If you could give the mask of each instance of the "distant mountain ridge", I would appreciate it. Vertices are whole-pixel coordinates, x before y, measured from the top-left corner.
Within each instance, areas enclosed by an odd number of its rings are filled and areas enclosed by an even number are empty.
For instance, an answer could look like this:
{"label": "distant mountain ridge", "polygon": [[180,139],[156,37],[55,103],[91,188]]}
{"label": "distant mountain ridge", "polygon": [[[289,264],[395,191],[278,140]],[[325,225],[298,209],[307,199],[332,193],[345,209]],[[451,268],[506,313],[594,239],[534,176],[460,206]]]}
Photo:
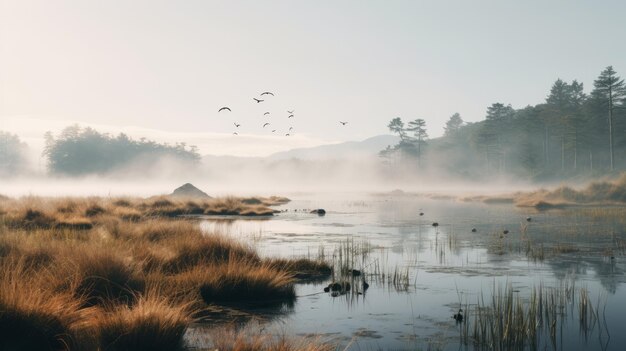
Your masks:
{"label": "distant mountain ridge", "polygon": [[394,145],[399,141],[399,137],[391,135],[379,135],[360,141],[353,141],[307,148],[299,148],[272,154],[267,158],[275,160],[296,158],[301,159],[331,159],[354,158],[365,158],[377,156],[378,152],[384,149],[389,145]]}

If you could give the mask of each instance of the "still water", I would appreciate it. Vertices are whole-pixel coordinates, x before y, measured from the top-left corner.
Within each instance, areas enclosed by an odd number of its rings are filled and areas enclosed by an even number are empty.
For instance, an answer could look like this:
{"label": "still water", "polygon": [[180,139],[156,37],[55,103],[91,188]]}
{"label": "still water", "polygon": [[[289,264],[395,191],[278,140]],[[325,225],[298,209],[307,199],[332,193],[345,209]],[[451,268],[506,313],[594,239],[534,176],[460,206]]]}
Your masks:
{"label": "still water", "polygon": [[[363,275],[350,279],[354,287],[350,293],[337,296],[322,291],[331,280],[297,285],[297,302],[278,311],[259,311],[260,321],[255,322],[265,332],[295,336],[320,335],[322,341],[330,341],[350,350],[404,350],[427,349],[445,350],[474,349],[473,342],[463,343],[460,337],[467,322],[471,333],[479,301],[490,301],[494,290],[508,288],[517,296],[528,300],[533,289],[540,286],[558,289],[568,285],[576,293],[582,288],[587,290],[598,317],[593,325],[581,329],[577,305],[563,306],[559,311],[560,322],[553,338],[545,337],[536,343],[539,348],[566,350],[623,350],[626,346],[626,278],[625,274],[626,212],[623,208],[584,208],[542,212],[517,208],[510,204],[490,205],[445,199],[435,200],[423,196],[378,194],[366,195],[344,194],[299,194],[290,196],[291,202],[276,209],[283,211],[270,219],[208,219],[202,223],[205,230],[225,233],[254,246],[263,257],[322,257],[332,262],[346,259],[345,250],[349,247],[351,268],[361,271]],[[464,308],[464,323],[457,323],[452,317],[460,308]],[[303,211],[323,207],[327,212],[324,217]],[[363,280],[369,284],[369,289],[363,290]]]}

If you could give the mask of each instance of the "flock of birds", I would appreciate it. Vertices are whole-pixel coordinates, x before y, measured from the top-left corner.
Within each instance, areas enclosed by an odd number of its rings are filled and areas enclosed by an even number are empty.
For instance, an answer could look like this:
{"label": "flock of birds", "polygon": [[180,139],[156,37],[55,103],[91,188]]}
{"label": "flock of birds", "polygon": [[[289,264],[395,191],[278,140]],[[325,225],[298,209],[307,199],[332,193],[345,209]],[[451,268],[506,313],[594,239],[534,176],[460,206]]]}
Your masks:
{"label": "flock of birds", "polygon": [[[257,104],[265,102],[265,96],[275,96],[274,92],[266,91],[260,94],[259,98],[254,97],[252,98]],[[294,112],[296,110],[287,110],[287,115],[288,113],[287,119],[295,118]],[[225,111],[232,112],[231,108],[227,106],[219,108],[218,113]],[[285,134],[286,137],[291,136],[293,129],[291,125]],[[271,124],[270,122],[266,122],[261,125],[263,129]],[[343,127],[349,122],[345,121],[338,121]],[[263,114],[264,117],[271,116],[271,113],[268,111]],[[235,128],[238,128],[242,125],[234,121]],[[234,131],[232,135],[238,135],[238,131]],[[271,132],[273,133],[277,132],[277,129],[272,129]]]}

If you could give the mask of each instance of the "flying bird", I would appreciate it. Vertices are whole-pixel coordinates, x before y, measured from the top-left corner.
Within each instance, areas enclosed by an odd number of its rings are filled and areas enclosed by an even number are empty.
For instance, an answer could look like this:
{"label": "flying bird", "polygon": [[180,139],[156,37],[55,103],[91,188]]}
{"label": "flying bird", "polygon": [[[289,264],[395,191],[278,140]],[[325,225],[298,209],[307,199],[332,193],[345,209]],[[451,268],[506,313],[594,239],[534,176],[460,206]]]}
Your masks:
{"label": "flying bird", "polygon": [[339,121],[339,123],[345,126],[348,122],[345,122]]}
{"label": "flying bird", "polygon": [[265,112],[264,115],[266,115],[270,114],[270,112]]}
{"label": "flying bird", "polygon": [[272,130],[272,133],[276,132],[276,130]]}
{"label": "flying bird", "polygon": [[258,103],[262,102],[265,100],[254,98],[252,99],[254,100]]}
{"label": "flying bird", "polygon": [[236,125],[234,126],[238,128],[240,125],[239,123],[238,125],[235,121],[234,125]]}
{"label": "flying bird", "polygon": [[295,111],[296,110],[288,111],[290,110],[286,111],[290,114],[293,114]]}
{"label": "flying bird", "polygon": [[266,92],[268,91],[261,93],[260,96],[266,95],[270,95],[273,96],[275,95],[271,92]]}
{"label": "flying bird", "polygon": [[270,123],[265,123],[263,126],[264,129],[267,125],[270,125]]}
{"label": "flying bird", "polygon": [[233,132],[233,135],[238,135],[238,133],[237,132]]}
{"label": "flying bird", "polygon": [[228,107],[223,107],[219,109],[218,112],[220,112],[224,110],[227,110],[232,112],[230,108]]}
{"label": "flying bird", "polygon": [[284,135],[286,136],[290,136],[290,134],[288,133],[286,134]]}
{"label": "flying bird", "polygon": [[293,129],[293,127],[291,127],[290,126],[289,131],[292,131]]}
{"label": "flying bird", "polygon": [[294,115],[292,114],[287,117],[290,118],[294,117]]}

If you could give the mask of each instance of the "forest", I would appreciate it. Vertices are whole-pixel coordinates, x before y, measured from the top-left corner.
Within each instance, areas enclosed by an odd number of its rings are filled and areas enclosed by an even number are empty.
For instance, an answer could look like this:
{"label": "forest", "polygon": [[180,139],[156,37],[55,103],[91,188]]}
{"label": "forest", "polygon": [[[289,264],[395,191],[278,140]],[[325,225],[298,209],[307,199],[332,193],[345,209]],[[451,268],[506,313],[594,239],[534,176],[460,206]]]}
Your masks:
{"label": "forest", "polygon": [[122,133],[116,136],[101,133],[89,127],[83,128],[76,125],[65,128],[56,138],[50,131],[45,136],[45,147],[43,153],[47,161],[48,171],[53,174],[75,175],[96,174],[104,174],[130,165],[137,162],[152,162],[165,158],[196,164],[200,161],[200,156],[195,146],[187,147],[186,143],[178,143],[174,146],[158,143],[142,138],[137,141]]}
{"label": "forest", "polygon": [[484,121],[466,124],[459,113],[452,115],[446,123],[444,137],[429,140],[425,121],[418,118],[405,124],[400,117],[392,119],[387,128],[400,137],[399,143],[381,151],[379,155],[389,164],[395,166],[408,163],[422,171],[443,170],[459,176],[506,175],[535,180],[564,179],[582,175],[591,176],[620,171],[626,169],[626,88],[623,80],[611,66],[603,70],[593,84],[593,88],[589,94],[585,94],[583,83],[576,80],[569,82],[558,79],[553,83],[543,103],[518,109],[500,102],[494,103],[487,108]]}

